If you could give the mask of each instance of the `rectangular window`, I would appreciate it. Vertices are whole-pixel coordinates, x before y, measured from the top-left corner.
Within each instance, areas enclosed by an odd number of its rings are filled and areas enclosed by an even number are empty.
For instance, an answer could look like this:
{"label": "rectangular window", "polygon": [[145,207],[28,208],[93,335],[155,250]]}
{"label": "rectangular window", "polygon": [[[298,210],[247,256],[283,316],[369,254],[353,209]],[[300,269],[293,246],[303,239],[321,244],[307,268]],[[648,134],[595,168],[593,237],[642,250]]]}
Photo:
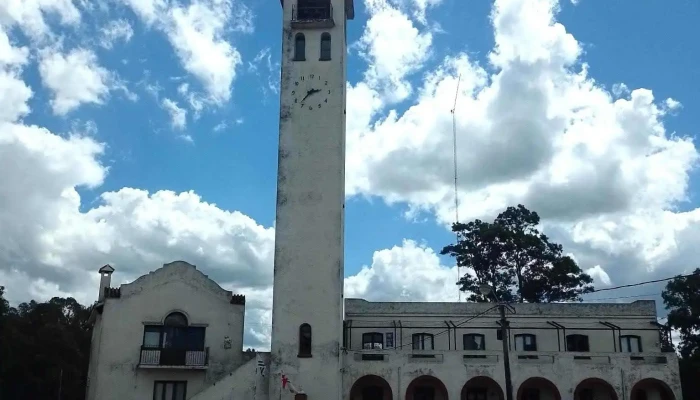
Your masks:
{"label": "rectangular window", "polygon": [[639,336],[633,335],[624,335],[620,337],[620,347],[622,352],[635,353],[642,352],[641,340]]}
{"label": "rectangular window", "polygon": [[537,351],[536,337],[532,334],[520,334],[515,336],[515,351]]}
{"label": "rectangular window", "polygon": [[464,350],[485,350],[485,338],[483,334],[463,334],[463,344]]}
{"label": "rectangular window", "polygon": [[153,400],[185,400],[186,396],[186,391],[187,381],[154,381],[154,391]]}
{"label": "rectangular window", "polygon": [[159,348],[161,345],[160,338],[161,340],[161,333],[162,331],[161,326],[145,326],[144,331],[143,346],[150,348]]}
{"label": "rectangular window", "polygon": [[586,352],[590,351],[589,348],[589,339],[587,335],[576,334],[566,335],[566,343],[567,351],[576,352]]}
{"label": "rectangular window", "polygon": [[382,349],[383,343],[384,338],[382,333],[372,332],[367,333],[363,333],[362,337],[363,349]]}
{"label": "rectangular window", "polygon": [[393,348],[394,346],[394,337],[393,333],[387,333],[385,334],[386,340],[386,348]]}
{"label": "rectangular window", "polygon": [[412,345],[414,350],[434,350],[433,334],[424,333],[418,333],[412,335]]}
{"label": "rectangular window", "polygon": [[144,327],[143,348],[168,348],[193,351],[203,351],[205,342],[205,327],[169,327],[149,325]]}

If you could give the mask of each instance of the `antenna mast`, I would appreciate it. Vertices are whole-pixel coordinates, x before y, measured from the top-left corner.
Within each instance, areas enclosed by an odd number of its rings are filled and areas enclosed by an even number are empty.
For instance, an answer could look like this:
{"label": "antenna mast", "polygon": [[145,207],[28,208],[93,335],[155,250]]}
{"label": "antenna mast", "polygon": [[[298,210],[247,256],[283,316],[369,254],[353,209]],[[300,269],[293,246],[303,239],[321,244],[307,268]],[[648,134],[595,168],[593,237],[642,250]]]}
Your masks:
{"label": "antenna mast", "polygon": [[[455,213],[455,223],[459,223],[459,212],[458,179],[457,156],[457,144],[456,121],[456,106],[459,92],[459,88],[461,81],[461,75],[460,73],[458,80],[456,92],[452,110],[451,110],[453,126],[453,161],[454,183],[454,191]],[[459,261],[457,261],[458,282],[461,277]],[[461,302],[461,291],[458,287],[458,302]]]}

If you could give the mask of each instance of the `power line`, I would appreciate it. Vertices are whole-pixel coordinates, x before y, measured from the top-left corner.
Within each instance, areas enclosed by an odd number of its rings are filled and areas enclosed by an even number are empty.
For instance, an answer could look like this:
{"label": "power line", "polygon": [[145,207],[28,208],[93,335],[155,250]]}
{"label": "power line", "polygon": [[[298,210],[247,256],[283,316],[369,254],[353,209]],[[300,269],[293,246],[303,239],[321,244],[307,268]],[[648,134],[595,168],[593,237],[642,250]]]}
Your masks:
{"label": "power line", "polygon": [[611,297],[605,298],[585,299],[584,302],[588,302],[606,300],[613,300],[631,298],[645,297],[652,296],[657,296],[661,294],[661,292],[657,292],[655,293],[650,293],[637,295],[627,296]]}
{"label": "power line", "polygon": [[631,284],[623,285],[612,287],[593,290],[594,291],[590,293],[605,291],[615,290],[623,288],[634,287],[654,283],[662,282],[672,280],[678,278],[685,278],[693,276],[700,275],[700,273],[691,273],[693,274],[681,275],[666,278],[647,281]]}
{"label": "power line", "polygon": [[[499,306],[494,306],[474,316],[464,320],[457,324],[454,324],[455,326],[456,327],[471,321],[481,316],[482,316],[498,307]],[[433,335],[433,345],[435,337],[439,336],[450,331],[450,329],[448,329],[437,333]],[[394,348],[400,349],[405,346],[412,345],[412,341],[410,342]],[[408,338],[408,336],[401,337],[401,341],[403,341],[403,337]],[[411,327],[407,327],[405,328],[409,328]]]}

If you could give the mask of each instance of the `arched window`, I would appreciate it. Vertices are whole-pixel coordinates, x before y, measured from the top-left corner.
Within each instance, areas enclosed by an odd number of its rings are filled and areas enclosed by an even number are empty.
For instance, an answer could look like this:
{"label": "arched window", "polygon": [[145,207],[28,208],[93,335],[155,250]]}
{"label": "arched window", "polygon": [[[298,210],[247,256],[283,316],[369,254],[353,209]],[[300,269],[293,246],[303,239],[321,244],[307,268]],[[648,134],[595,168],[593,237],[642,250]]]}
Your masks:
{"label": "arched window", "polygon": [[303,33],[297,33],[295,37],[294,57],[294,61],[305,61],[305,37]]}
{"label": "arched window", "polygon": [[175,327],[185,327],[189,324],[185,315],[179,312],[173,312],[166,317],[164,321],[164,326]]}
{"label": "arched window", "polygon": [[531,334],[516,334],[515,337],[515,351],[537,351],[536,335]]}
{"label": "arched window", "polygon": [[331,60],[331,36],[328,32],[324,32],[321,36],[320,51],[320,61],[326,61]]}
{"label": "arched window", "polygon": [[311,326],[305,322],[304,324],[300,325],[299,332],[299,348],[298,357],[311,357],[312,337],[312,333]]}
{"label": "arched window", "polygon": [[589,339],[587,335],[577,334],[566,335],[566,343],[567,351],[578,352],[586,352],[590,351],[589,346]]}

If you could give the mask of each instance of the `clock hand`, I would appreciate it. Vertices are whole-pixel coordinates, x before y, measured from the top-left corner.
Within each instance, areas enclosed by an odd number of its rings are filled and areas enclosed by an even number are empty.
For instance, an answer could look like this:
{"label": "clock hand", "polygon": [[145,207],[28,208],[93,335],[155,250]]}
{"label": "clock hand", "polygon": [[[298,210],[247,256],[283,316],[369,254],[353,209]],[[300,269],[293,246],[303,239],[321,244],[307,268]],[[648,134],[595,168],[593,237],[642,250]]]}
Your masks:
{"label": "clock hand", "polygon": [[310,95],[314,93],[313,90],[309,90],[305,96],[301,101],[303,103]]}
{"label": "clock hand", "polygon": [[316,93],[320,92],[320,89],[312,89],[308,91],[306,95],[301,101],[302,103],[310,96]]}

